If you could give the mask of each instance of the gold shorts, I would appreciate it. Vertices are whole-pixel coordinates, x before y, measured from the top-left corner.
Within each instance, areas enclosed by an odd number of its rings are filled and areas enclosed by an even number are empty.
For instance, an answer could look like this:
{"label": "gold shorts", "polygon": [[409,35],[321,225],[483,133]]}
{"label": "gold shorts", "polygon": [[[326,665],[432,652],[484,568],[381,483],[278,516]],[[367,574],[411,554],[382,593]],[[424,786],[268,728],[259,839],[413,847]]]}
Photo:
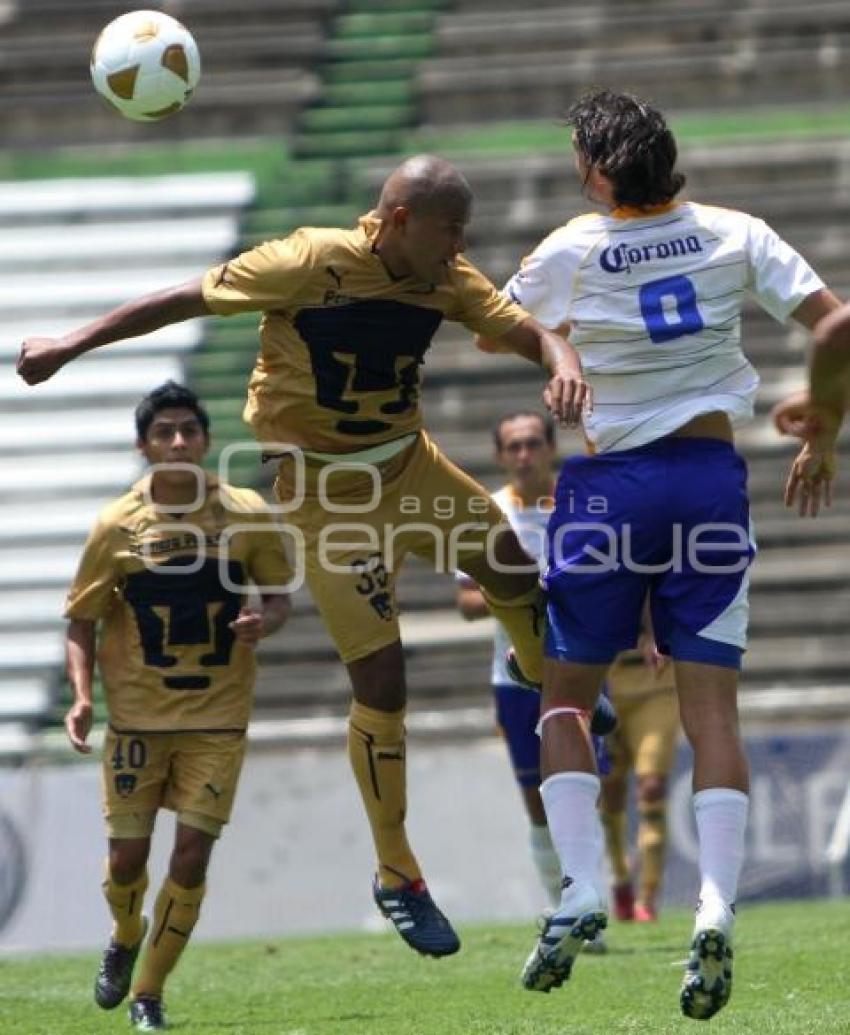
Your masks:
{"label": "gold shorts", "polygon": [[152,832],[157,811],[162,807],[176,812],[179,821],[216,836],[229,819],[245,753],[245,733],[118,733],[109,728],[106,734],[102,764],[103,811],[110,837],[149,837]]}
{"label": "gold shorts", "polygon": [[609,691],[618,715],[618,727],[606,741],[611,759],[611,775],[623,778],[632,768],[638,776],[667,775],[673,766],[680,727],[678,700],[673,681],[673,665],[669,662],[659,675],[644,664],[629,663],[621,658],[614,663],[608,675]]}
{"label": "gold shorts", "polygon": [[[509,590],[510,576],[500,576],[505,586],[495,587],[492,571],[486,563],[488,539],[507,527],[503,514],[486,489],[448,460],[424,432],[419,434],[413,444],[396,456],[367,470],[314,461],[306,462],[303,503],[281,519],[299,528],[304,540],[303,562],[307,585],[343,663],[353,662],[393,643],[400,637],[396,584],[399,567],[409,553],[420,557],[437,570],[451,574],[462,569],[497,596],[518,595],[523,589]],[[289,458],[282,460],[275,488],[280,501],[290,502],[296,493],[295,462]]]}

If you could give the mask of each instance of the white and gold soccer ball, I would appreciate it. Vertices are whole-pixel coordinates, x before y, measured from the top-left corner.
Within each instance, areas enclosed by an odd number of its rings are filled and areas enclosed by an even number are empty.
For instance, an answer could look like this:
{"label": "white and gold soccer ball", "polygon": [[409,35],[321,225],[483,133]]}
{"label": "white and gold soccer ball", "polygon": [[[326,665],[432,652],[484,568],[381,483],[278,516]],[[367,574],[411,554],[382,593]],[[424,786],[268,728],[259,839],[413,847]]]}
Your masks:
{"label": "white and gold soccer ball", "polygon": [[179,21],[160,11],[138,10],[122,15],[106,25],[95,42],[91,57],[91,76],[96,91],[125,117],[135,121],[156,121],[179,111],[187,103],[199,81],[201,68],[199,51],[192,35]]}

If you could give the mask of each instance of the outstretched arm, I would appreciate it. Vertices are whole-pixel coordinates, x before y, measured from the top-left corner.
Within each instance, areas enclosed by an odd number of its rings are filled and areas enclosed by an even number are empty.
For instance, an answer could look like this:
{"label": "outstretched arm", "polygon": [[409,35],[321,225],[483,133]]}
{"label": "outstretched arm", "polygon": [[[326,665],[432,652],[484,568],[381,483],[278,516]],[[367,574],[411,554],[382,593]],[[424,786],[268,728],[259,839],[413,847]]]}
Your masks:
{"label": "outstretched arm", "polygon": [[583,414],[592,411],[592,391],[584,379],[578,354],[565,338],[546,328],[531,316],[505,334],[494,340],[479,338],[475,341],[478,348],[487,352],[500,352],[511,351],[543,367],[549,373],[550,379],[543,393],[544,402],[553,415],[565,425],[571,427],[578,426]]}
{"label": "outstretched arm", "polygon": [[28,385],[35,385],[47,380],[64,365],[83,353],[112,342],[146,334],[164,326],[185,321],[190,318],[208,315],[210,311],[203,297],[200,278],[185,284],[144,296],[121,306],[82,328],[56,339],[35,337],[27,339],[22,345],[16,368],[17,372]]}

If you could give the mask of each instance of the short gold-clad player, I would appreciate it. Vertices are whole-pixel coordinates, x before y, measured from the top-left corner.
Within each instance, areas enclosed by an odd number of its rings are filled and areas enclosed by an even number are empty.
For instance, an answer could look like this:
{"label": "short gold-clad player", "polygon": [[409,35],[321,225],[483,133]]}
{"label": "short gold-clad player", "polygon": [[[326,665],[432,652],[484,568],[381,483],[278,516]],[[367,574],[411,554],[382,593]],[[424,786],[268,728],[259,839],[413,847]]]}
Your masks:
{"label": "short gold-clad player", "polygon": [[[67,669],[75,700],[64,721],[73,747],[89,754],[88,735],[92,725],[92,686],[96,659],[105,691],[108,721],[102,764],[102,790],[109,845],[103,889],[115,925],[95,982],[95,1001],[106,1010],[118,1006],[127,997],[138,952],[145,947],[132,989],[130,1020],[139,1032],[163,1029],[162,988],[190,937],[204,897],[207,866],[216,840],[229,818],[243,760],[255,675],[254,646],[284,623],[290,608],[286,587],[292,575],[279,532],[259,494],[221,483],[200,466],[209,444],[209,418],[193,392],[170,381],[145,397],[136,410],[137,447],[154,468],[127,492],[104,509],[88,539],[67,602]],[[161,807],[175,811],[178,820],[168,873],[157,895],[149,925],[141,910],[148,883],[147,862],[155,820]]]}

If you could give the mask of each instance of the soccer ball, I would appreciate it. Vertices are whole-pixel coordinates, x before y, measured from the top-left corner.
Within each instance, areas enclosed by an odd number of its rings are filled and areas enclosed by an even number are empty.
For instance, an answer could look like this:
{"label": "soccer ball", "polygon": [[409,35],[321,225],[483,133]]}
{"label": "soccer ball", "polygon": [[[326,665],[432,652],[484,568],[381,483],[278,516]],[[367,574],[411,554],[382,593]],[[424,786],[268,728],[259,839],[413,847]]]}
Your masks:
{"label": "soccer ball", "polygon": [[102,30],[93,47],[90,66],[92,81],[97,92],[125,117],[135,121],[156,121],[179,111],[188,101],[200,78],[200,56],[196,43],[189,31],[177,20],[159,11],[138,10],[122,15],[111,22]]}

